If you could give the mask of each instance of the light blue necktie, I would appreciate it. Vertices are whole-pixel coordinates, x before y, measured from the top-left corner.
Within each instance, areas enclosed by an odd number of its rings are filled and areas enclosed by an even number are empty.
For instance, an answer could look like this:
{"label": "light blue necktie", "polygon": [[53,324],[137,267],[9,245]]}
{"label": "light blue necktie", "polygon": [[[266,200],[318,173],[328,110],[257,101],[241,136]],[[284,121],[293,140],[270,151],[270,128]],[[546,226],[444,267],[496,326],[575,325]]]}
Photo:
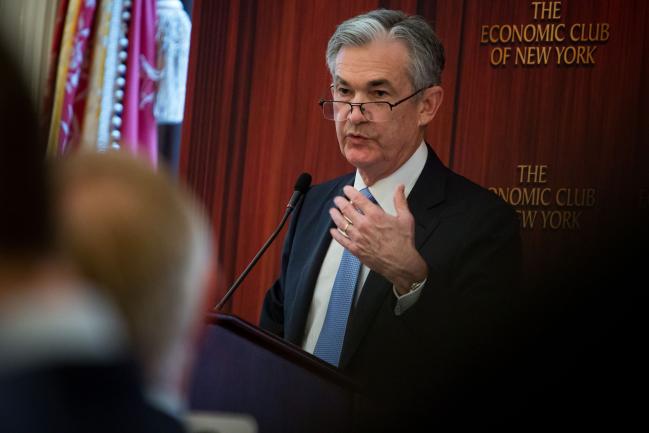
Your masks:
{"label": "light blue necktie", "polygon": [[[343,253],[335,279],[324,323],[314,350],[314,355],[334,366],[338,366],[342,349],[348,319],[361,267],[360,260],[345,249]],[[375,200],[367,187],[359,191],[375,203]]]}

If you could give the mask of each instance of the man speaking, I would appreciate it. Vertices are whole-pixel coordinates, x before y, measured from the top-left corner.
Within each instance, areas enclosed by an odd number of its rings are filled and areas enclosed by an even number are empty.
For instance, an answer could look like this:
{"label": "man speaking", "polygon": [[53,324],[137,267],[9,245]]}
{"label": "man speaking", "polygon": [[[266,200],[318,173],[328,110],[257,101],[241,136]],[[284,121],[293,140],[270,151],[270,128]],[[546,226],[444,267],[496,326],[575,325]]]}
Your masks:
{"label": "man speaking", "polygon": [[516,281],[520,258],[519,224],[512,209],[493,194],[447,169],[424,140],[426,126],[433,120],[443,100],[441,74],[444,64],[443,47],[431,27],[420,17],[389,10],[377,10],[350,19],[339,25],[328,43],[326,59],[332,77],[331,98],[320,102],[324,118],[334,122],[340,151],[356,172],[310,188],[295,213],[283,249],[281,275],[266,295],[261,316],[261,326],[298,345],[352,377],[366,394],[382,402],[392,414],[421,414],[447,402],[485,347],[489,332],[496,329],[505,309],[500,309]]}

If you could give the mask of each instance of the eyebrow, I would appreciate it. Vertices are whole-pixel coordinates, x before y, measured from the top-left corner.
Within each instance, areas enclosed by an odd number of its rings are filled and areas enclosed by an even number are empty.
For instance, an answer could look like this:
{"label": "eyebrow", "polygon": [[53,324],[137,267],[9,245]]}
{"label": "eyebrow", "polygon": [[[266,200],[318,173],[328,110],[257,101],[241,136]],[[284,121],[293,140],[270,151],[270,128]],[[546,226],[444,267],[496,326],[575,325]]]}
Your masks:
{"label": "eyebrow", "polygon": [[374,87],[385,86],[392,87],[391,83],[386,79],[376,79],[378,80],[373,80],[369,82],[369,86],[367,87]]}
{"label": "eyebrow", "polygon": [[[383,86],[389,87],[388,88],[393,91],[395,90],[393,86],[389,80],[385,79],[375,79],[377,80],[372,80],[368,82],[366,87],[367,89]],[[351,85],[345,80],[337,76],[332,85],[339,84],[337,83],[347,86]]]}

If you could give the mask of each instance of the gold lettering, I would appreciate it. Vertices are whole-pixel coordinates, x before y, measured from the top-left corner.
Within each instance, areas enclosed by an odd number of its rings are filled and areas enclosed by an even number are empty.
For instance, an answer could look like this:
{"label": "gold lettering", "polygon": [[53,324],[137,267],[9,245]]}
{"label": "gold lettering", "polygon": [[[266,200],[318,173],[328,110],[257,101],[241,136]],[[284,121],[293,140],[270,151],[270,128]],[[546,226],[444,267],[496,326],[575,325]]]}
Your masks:
{"label": "gold lettering", "polygon": [[[512,37],[512,30],[511,25],[504,25],[500,27],[499,38],[500,42],[507,42],[511,41]],[[503,35],[506,34],[506,36]]]}
{"label": "gold lettering", "polygon": [[[571,65],[574,61],[575,54],[573,46],[569,46],[567,47],[555,47],[557,54],[557,64],[562,64],[560,63]],[[571,57],[567,56],[572,53]]]}
{"label": "gold lettering", "polygon": [[506,190],[501,187],[497,188],[493,187],[488,189],[490,189],[490,190],[501,198],[506,202],[509,203],[509,197],[508,199],[509,193],[509,188],[506,189]]}
{"label": "gold lettering", "polygon": [[570,28],[570,39],[574,42],[607,42],[610,36],[610,25],[607,23],[575,23]]}
{"label": "gold lettering", "polygon": [[530,47],[516,47],[516,59],[515,64],[532,65],[540,65],[547,64],[548,59],[551,47],[543,47],[534,46]]}
{"label": "gold lettering", "polygon": [[534,9],[533,15],[535,20],[555,19],[559,19],[561,15],[561,10],[560,12],[561,5],[560,1],[549,2],[539,1],[533,1],[531,3]]}
{"label": "gold lettering", "polygon": [[535,187],[531,188],[511,187],[489,187],[488,189],[508,203],[515,206],[549,206],[551,203],[551,189]]}
{"label": "gold lettering", "polygon": [[585,64],[595,64],[595,60],[593,56],[594,53],[597,48],[596,46],[588,46],[587,49],[586,61]]}
{"label": "gold lettering", "polygon": [[522,229],[533,229],[536,218],[538,211],[534,210],[517,210],[521,224]]}
{"label": "gold lettering", "polygon": [[[490,29],[489,35],[489,39],[491,43],[497,43],[499,40],[497,35],[498,31],[499,26],[492,26]],[[494,36],[494,32],[496,35],[497,36]]]}
{"label": "gold lettering", "polygon": [[523,36],[522,26],[520,26],[514,25],[513,28],[511,42],[519,42],[522,40]]}
{"label": "gold lettering", "polygon": [[597,48],[596,46],[586,46],[580,45],[578,46],[556,47],[555,48],[557,55],[557,64],[563,64],[570,65],[575,64],[579,65],[586,64],[595,64],[595,60],[593,55]]}
{"label": "gold lettering", "polygon": [[582,212],[572,211],[564,211],[562,221],[562,228],[572,230],[579,230],[580,228],[579,218]]}
{"label": "gold lettering", "polygon": [[482,25],[480,31],[480,40],[481,44],[514,43],[552,42],[563,42],[565,39],[565,24],[561,23],[550,23],[540,24],[520,24]]}
{"label": "gold lettering", "polygon": [[585,58],[586,47],[584,46],[578,46],[577,49],[577,54],[578,58],[577,63],[580,64],[586,64],[586,56]]}
{"label": "gold lettering", "polygon": [[593,188],[588,188],[590,189],[586,189],[586,206],[589,207],[593,207],[596,203],[596,190]]}
{"label": "gold lettering", "polygon": [[556,210],[552,211],[542,211],[542,229],[561,230],[577,230],[581,229],[580,221],[579,219],[582,213],[581,211],[561,211]]}
{"label": "gold lettering", "polygon": [[520,205],[522,196],[521,189],[516,187],[515,188],[511,188],[509,191],[509,203],[514,206],[516,206]]}
{"label": "gold lettering", "polygon": [[481,44],[485,44],[489,42],[489,31],[488,33],[489,26],[485,25],[482,25],[481,28],[481,33],[480,42]]}
{"label": "gold lettering", "polygon": [[545,206],[549,206],[550,204],[550,199],[545,197],[547,192],[548,196],[551,192],[552,191],[548,188],[544,188],[541,193],[541,198],[540,200],[542,205]]}
{"label": "gold lettering", "polygon": [[538,20],[542,18],[539,17],[539,9],[538,7],[542,5],[543,2],[538,1],[535,1],[531,2],[532,7],[534,8],[533,17],[534,20]]}
{"label": "gold lettering", "polygon": [[561,6],[561,2],[559,1],[553,2],[554,4],[554,9],[552,17],[552,19],[559,19],[561,16],[561,12],[560,10]]}
{"label": "gold lettering", "polygon": [[[561,215],[559,211],[542,211],[542,216],[543,222],[542,226],[544,230],[549,227],[556,230],[560,227]],[[558,216],[558,219],[553,217]]]}
{"label": "gold lettering", "polygon": [[[555,27],[554,36],[554,41],[563,42],[565,39],[565,25],[563,24],[559,24]],[[560,29],[562,34],[560,35],[559,33]]]}
{"label": "gold lettering", "polygon": [[542,195],[540,188],[523,188],[523,204],[526,205],[538,206],[540,204]]}
{"label": "gold lettering", "polygon": [[601,41],[604,42],[608,41],[610,34],[609,30],[610,26],[608,23],[602,23],[601,33],[600,38],[601,36]]}
{"label": "gold lettering", "polygon": [[561,188],[557,190],[555,200],[558,206],[563,207],[593,207],[596,202],[596,190],[592,188]]}
{"label": "gold lettering", "polygon": [[537,31],[536,33],[537,28],[533,24],[529,24],[524,27],[524,34],[523,32],[524,40],[527,44],[528,43],[534,42],[537,36]]}
{"label": "gold lettering", "polygon": [[574,42],[579,41],[580,35],[578,36],[575,35],[575,30],[580,30],[580,26],[579,24],[575,24],[571,26],[570,31],[570,39]]}
{"label": "gold lettering", "polygon": [[527,51],[527,47],[521,48],[520,47],[516,47],[515,54],[516,52],[515,59],[515,64],[526,64],[525,61],[525,54]]}
{"label": "gold lettering", "polygon": [[556,195],[555,202],[556,200],[557,205],[562,206],[566,206],[566,200],[563,198],[566,194],[568,190],[565,188],[559,188],[561,189],[557,190]]}
{"label": "gold lettering", "polygon": [[528,165],[517,165],[517,168],[520,174],[519,177],[519,183],[524,183],[524,177],[526,168],[530,166]]}
{"label": "gold lettering", "polygon": [[538,36],[537,40],[540,41],[547,41],[549,40],[547,39],[552,37],[552,27],[550,26],[540,26],[539,24],[538,29]]}
{"label": "gold lettering", "polygon": [[547,165],[517,165],[517,169],[519,170],[520,174],[519,179],[519,183],[547,183]]}
{"label": "gold lettering", "polygon": [[507,63],[507,59],[511,56],[511,47],[495,47],[491,49],[490,57],[490,61],[491,65],[495,66],[504,65]]}

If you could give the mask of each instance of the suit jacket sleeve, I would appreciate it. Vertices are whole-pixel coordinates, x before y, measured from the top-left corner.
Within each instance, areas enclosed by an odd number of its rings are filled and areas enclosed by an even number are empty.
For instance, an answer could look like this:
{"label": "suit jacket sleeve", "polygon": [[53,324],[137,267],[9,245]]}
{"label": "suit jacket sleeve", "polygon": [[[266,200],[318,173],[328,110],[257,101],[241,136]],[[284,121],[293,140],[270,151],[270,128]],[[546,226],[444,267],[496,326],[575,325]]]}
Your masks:
{"label": "suit jacket sleeve", "polygon": [[[457,248],[451,252],[446,266],[440,266],[439,260],[435,260],[431,251],[424,248],[421,252],[429,267],[428,280],[417,303],[402,314],[402,325],[419,338],[429,339],[432,331],[435,339],[440,336],[434,330],[445,329],[450,332],[444,334],[467,337],[467,333],[474,336],[483,335],[499,323],[504,325],[511,312],[512,300],[518,288],[521,262],[521,246],[518,220],[513,209],[499,200],[489,200],[481,203],[465,215],[457,218],[458,227],[462,228],[458,236]],[[443,222],[439,230],[444,230]],[[436,324],[430,324],[431,318]]]}

